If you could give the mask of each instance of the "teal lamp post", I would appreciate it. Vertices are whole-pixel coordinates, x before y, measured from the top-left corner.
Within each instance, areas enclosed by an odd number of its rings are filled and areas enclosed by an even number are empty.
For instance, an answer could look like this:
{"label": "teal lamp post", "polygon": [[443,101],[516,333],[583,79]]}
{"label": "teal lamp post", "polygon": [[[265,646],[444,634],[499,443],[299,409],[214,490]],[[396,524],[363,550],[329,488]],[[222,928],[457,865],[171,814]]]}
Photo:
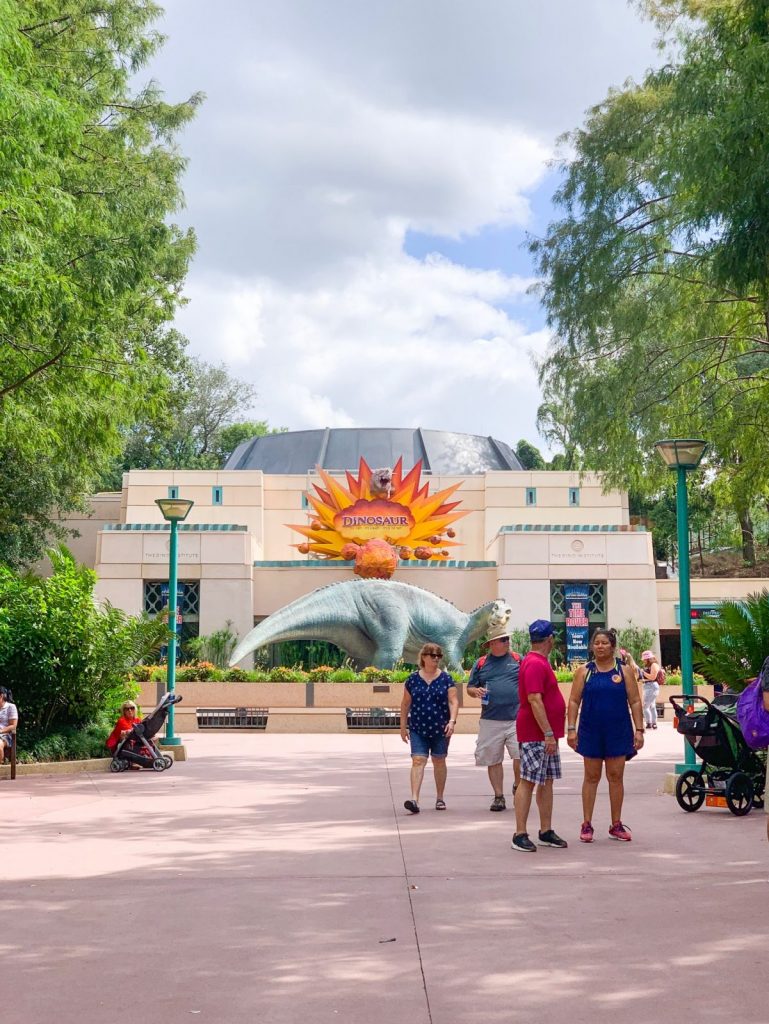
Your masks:
{"label": "teal lamp post", "polygon": [[[167,673],[167,689],[169,693],[175,693],[177,637],[177,573],[178,551],[178,524],[186,518],[194,504],[192,500],[176,498],[155,499],[164,518],[170,525],[169,576],[169,590],[168,605],[170,638],[168,644]],[[168,713],[164,743],[171,746],[179,746],[181,742],[180,738],[174,735],[174,705],[170,706]]]}
{"label": "teal lamp post", "polygon": [[[677,535],[679,559],[679,599],[682,690],[685,696],[695,694],[693,679],[689,547],[687,474],[698,467],[708,444],[703,439],[669,439],[656,442],[654,447],[669,469],[677,473],[676,498]],[[696,759],[693,748],[685,741],[685,762],[675,766],[678,774],[695,767]]]}

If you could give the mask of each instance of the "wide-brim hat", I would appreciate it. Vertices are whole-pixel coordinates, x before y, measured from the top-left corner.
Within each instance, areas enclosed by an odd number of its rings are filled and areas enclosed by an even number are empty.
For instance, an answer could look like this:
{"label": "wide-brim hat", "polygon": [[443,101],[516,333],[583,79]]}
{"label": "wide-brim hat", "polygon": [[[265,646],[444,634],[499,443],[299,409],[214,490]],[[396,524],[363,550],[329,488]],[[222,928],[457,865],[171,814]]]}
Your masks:
{"label": "wide-brim hat", "polygon": [[488,643],[498,639],[510,638],[510,629],[505,625],[500,625],[491,629],[488,634],[485,642]]}
{"label": "wide-brim hat", "polygon": [[655,656],[653,651],[649,650],[645,650],[641,656],[641,660],[649,659],[654,660]]}

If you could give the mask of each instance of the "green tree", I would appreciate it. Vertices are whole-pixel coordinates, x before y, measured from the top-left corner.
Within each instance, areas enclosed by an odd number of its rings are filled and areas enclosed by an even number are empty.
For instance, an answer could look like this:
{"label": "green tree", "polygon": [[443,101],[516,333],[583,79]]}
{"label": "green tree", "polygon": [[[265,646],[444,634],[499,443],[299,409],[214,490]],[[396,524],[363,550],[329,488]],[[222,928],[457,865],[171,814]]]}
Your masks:
{"label": "green tree", "polygon": [[[176,135],[194,114],[200,95],[178,104],[166,104],[154,82],[135,89],[138,74],[162,42],[151,26],[161,9],[149,0],[0,0],[0,454],[0,543],[12,538],[0,551],[0,560],[19,565],[40,555],[57,514],[78,508],[103,468],[122,446],[122,431],[161,399],[167,384],[166,368],[179,358],[180,339],[165,329],[181,299],[181,289],[195,238],[172,223],[184,200],[179,183],[185,162],[173,143]],[[14,483],[3,471],[6,466],[25,477],[42,476],[42,486],[23,488],[21,505],[10,504]],[[9,529],[16,519],[24,522],[19,529]]]}
{"label": "green tree", "polygon": [[696,642],[693,657],[695,667],[712,683],[722,682],[738,692],[745,688],[748,682],[757,675],[769,650],[769,593],[766,589],[739,602],[725,601],[720,604],[717,617],[703,619],[693,625],[693,637]]}
{"label": "green tree", "polygon": [[196,358],[183,358],[177,370],[169,376],[169,387],[164,399],[154,414],[135,423],[126,431],[124,451],[100,481],[101,489],[120,489],[123,472],[133,469],[212,469],[221,467],[238,444],[252,437],[285,430],[272,430],[265,421],[242,420],[238,418],[253,402],[256,396],[254,387],[232,376],[224,365],[214,366]]}
{"label": "green tree", "polygon": [[23,743],[30,744],[51,732],[70,726],[82,726],[101,712],[115,713],[130,691],[125,677],[128,670],[167,642],[168,628],[160,621],[132,617],[111,606],[98,607],[94,599],[95,573],[77,564],[65,548],[50,552],[54,572],[48,579],[20,575],[0,566],[0,676],[12,689],[24,722]]}
{"label": "green tree", "polygon": [[567,436],[579,444],[586,467],[605,470],[609,482],[651,494],[662,485],[663,472],[652,453],[653,441],[665,436],[705,436],[712,440],[712,463],[731,483],[724,491],[747,530],[750,505],[769,488],[767,449],[769,360],[769,214],[765,184],[769,159],[764,127],[769,116],[769,4],[764,0],[666,0],[642,5],[674,42],[664,67],[613,93],[590,112],[585,126],[568,137],[573,157],[564,163],[564,182],[554,198],[561,217],[530,245],[543,280],[542,295],[557,340],[540,370],[546,403],[564,392],[571,421]]}
{"label": "green tree", "polygon": [[525,439],[520,439],[514,450],[517,457],[523,468],[527,470],[543,470],[547,468],[546,462],[538,448],[537,448]]}

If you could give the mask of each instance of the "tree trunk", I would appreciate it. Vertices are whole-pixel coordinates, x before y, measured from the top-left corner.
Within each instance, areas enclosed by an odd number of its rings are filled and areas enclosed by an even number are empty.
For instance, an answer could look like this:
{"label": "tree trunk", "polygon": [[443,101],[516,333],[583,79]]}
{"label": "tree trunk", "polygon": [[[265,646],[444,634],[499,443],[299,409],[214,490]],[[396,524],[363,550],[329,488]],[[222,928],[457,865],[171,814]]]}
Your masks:
{"label": "tree trunk", "polygon": [[748,510],[738,510],[738,515],[741,533],[743,562],[754,566],[756,562],[755,543],[752,520]]}

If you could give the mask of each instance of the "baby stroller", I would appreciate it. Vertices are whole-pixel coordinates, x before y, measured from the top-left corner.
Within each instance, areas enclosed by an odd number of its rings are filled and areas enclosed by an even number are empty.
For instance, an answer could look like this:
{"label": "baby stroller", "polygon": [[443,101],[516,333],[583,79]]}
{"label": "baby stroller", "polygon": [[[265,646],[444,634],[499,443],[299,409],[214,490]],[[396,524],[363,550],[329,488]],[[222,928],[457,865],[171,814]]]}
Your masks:
{"label": "baby stroller", "polygon": [[174,762],[174,758],[163,754],[152,741],[154,737],[162,728],[167,718],[169,708],[182,700],[181,696],[167,692],[151,714],[141,721],[136,723],[129,734],[117,745],[110,766],[110,771],[118,773],[129,769],[132,764],[159,772],[169,769]]}
{"label": "baby stroller", "polygon": [[713,702],[697,695],[679,695],[670,697],[676,716],[678,730],[702,761],[699,770],[688,770],[678,777],[676,785],[676,798],[680,807],[687,812],[697,811],[707,799],[708,806],[727,806],[736,817],[746,815],[754,808],[763,807],[766,776],[766,753],[753,751],[744,739],[736,715],[736,698],[724,695]]}

